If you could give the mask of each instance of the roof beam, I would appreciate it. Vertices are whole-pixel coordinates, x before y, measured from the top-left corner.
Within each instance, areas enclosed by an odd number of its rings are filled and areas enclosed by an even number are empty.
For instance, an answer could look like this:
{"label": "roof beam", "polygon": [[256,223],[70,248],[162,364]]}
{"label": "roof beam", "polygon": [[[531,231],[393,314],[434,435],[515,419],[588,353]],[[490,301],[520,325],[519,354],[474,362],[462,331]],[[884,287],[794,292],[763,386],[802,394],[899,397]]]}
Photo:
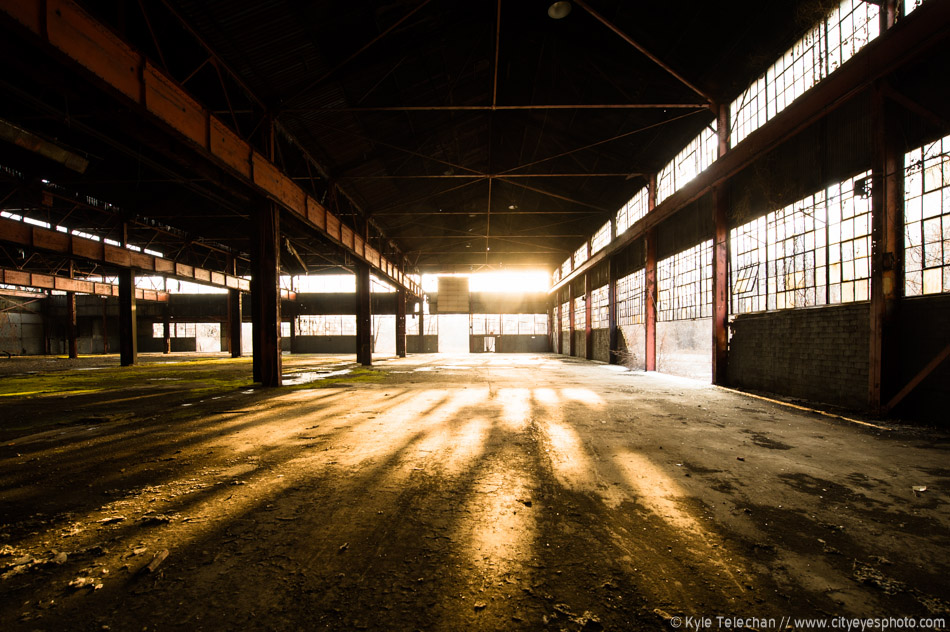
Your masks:
{"label": "roof beam", "polygon": [[[0,283],[22,287],[29,287],[41,290],[53,290],[103,296],[119,297],[119,288],[118,284],[103,283],[54,275],[32,273],[27,271],[5,268],[0,268]],[[135,288],[136,300],[167,302],[169,293],[163,291]]]}
{"label": "roof beam", "polygon": [[688,88],[706,100],[711,107],[715,100],[708,94],[690,82],[664,62],[654,55],[608,20],[593,9],[587,4],[585,0],[574,0],[577,4],[605,26],[619,36],[626,42],[635,48]]}
{"label": "roof beam", "polygon": [[926,2],[884,34],[870,42],[847,62],[713,163],[710,167],[639,220],[614,241],[552,287],[550,293],[556,291],[673,216],[689,204],[723,184],[757,160],[851,100],[878,80],[896,72],[930,50],[946,44],[950,37],[950,2]]}
{"label": "roof beam", "polygon": [[282,112],[289,114],[336,113],[391,112],[462,112],[529,111],[586,110],[606,110],[667,109],[708,109],[707,104],[687,103],[618,103],[616,104],[560,104],[488,105],[410,106],[371,106],[311,108],[287,109]]}

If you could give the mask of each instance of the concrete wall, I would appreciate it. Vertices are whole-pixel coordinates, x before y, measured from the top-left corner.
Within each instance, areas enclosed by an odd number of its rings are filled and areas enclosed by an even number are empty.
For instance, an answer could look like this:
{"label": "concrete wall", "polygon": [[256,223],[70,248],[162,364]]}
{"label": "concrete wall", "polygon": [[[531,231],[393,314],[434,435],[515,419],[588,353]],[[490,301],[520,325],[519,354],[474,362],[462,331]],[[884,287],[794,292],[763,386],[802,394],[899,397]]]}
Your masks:
{"label": "concrete wall", "polygon": [[438,335],[426,335],[421,337],[418,335],[409,335],[407,338],[407,353],[434,353],[438,352]]}
{"label": "concrete wall", "polygon": [[728,373],[730,383],[743,388],[760,390],[853,408],[864,408],[867,404],[868,378],[869,330],[868,303],[860,303],[736,316],[731,325],[731,334]]}
{"label": "concrete wall", "polygon": [[618,340],[619,364],[635,370],[645,370],[645,326],[641,324],[635,325],[618,326]]}
{"label": "concrete wall", "polygon": [[605,362],[610,362],[609,351],[609,329],[594,329],[592,333],[593,360]]}
{"label": "concrete wall", "polygon": [[43,342],[43,331],[42,316],[38,314],[8,312],[0,315],[0,353],[15,355],[37,355],[44,353]]}
{"label": "concrete wall", "polygon": [[700,319],[656,322],[656,355],[657,371],[711,382],[712,378],[712,322],[710,318],[698,318]]}
{"label": "concrete wall", "polygon": [[585,330],[575,330],[573,338],[573,344],[571,350],[571,355],[580,358],[586,358],[586,345]]}

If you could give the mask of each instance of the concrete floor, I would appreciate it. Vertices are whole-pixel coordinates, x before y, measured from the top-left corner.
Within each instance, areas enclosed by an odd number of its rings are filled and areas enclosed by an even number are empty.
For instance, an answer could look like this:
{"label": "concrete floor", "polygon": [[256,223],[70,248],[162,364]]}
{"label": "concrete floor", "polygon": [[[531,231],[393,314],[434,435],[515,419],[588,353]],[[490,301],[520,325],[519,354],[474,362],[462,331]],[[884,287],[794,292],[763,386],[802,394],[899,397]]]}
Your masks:
{"label": "concrete floor", "polygon": [[379,359],[371,371],[358,368],[349,356],[285,356],[286,389],[252,389],[248,359],[142,356],[143,364],[125,370],[101,360],[57,361],[27,367],[32,376],[0,364],[0,629],[380,630],[654,630],[691,624],[684,617],[713,617],[706,629],[740,629],[717,616],[754,618],[757,630],[786,628],[782,617],[830,618],[941,617],[950,622],[950,436],[932,429],[865,425],[813,414],[681,378],[633,372],[559,356],[486,354]]}

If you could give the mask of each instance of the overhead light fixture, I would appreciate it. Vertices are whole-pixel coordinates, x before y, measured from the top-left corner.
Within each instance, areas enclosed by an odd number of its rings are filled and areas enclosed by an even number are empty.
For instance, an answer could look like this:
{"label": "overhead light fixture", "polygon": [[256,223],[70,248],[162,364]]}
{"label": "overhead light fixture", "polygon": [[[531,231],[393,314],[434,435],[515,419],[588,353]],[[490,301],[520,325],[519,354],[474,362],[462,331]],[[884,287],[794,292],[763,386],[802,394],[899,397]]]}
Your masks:
{"label": "overhead light fixture", "polygon": [[512,204],[508,206],[509,211],[510,210],[514,210],[518,209],[518,206],[514,204]]}
{"label": "overhead light fixture", "polygon": [[553,19],[563,19],[569,15],[572,9],[572,3],[566,0],[559,0],[550,5],[547,12],[549,17]]}

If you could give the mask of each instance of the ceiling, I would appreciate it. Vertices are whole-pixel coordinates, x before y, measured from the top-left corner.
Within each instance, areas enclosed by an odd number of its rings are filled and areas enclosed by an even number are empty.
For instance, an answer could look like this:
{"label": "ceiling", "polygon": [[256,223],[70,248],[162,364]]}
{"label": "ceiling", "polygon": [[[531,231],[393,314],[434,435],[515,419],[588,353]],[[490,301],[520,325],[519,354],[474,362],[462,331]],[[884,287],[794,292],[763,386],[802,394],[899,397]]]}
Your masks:
{"label": "ceiling", "polygon": [[[691,138],[714,119],[710,102],[729,102],[832,5],[826,0],[736,0],[731,2],[576,0],[566,18],[552,19],[543,0],[410,0],[333,2],[326,0],[88,0],[80,4],[155,62],[252,145],[272,152],[273,160],[316,198],[369,238],[385,255],[404,260],[408,271],[474,271],[482,269],[554,268],[570,255]],[[68,71],[57,57],[38,51],[23,56],[23,42],[5,37],[3,56],[12,60],[0,77],[10,97],[0,105],[0,116],[88,157],[91,166],[83,175],[52,169],[44,160],[4,148],[0,163],[24,170],[23,181],[5,185],[29,204],[38,185],[28,174],[52,174],[66,199],[44,209],[57,222],[66,214],[92,232],[127,230],[157,249],[206,266],[246,265],[251,195],[214,167],[193,159],[158,128],[149,128],[132,112]],[[339,251],[288,219],[283,230],[291,243],[281,255],[285,271],[310,272],[346,264]],[[77,192],[111,202],[111,208],[75,208]]]}

